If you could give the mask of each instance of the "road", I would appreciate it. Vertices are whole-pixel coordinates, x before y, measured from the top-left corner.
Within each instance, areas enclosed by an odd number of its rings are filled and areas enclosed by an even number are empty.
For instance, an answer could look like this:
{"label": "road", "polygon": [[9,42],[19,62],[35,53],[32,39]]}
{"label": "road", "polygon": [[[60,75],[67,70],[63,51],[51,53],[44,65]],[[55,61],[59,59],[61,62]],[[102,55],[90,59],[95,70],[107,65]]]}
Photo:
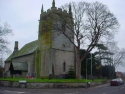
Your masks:
{"label": "road", "polygon": [[85,89],[87,88],[73,88],[63,89],[65,88],[61,89],[62,88],[58,89],[33,89],[17,88],[12,88],[4,87],[0,87],[0,94],[125,94],[125,84],[120,86],[110,86],[109,84],[105,84],[103,85],[98,86],[94,87],[92,87]]}

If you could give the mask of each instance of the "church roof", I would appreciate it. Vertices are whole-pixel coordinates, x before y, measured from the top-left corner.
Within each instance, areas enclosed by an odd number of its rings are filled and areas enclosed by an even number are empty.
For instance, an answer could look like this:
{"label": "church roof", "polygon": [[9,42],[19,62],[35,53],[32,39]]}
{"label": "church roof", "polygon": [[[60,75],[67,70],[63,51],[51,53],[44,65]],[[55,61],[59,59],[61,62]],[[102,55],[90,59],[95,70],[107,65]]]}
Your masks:
{"label": "church roof", "polygon": [[28,70],[28,64],[25,62],[12,62],[13,68],[15,70],[29,71]]}
{"label": "church roof", "polygon": [[38,45],[38,40],[31,42],[24,45],[16,54],[12,53],[5,61],[5,62],[9,61],[13,58],[22,56],[27,55],[32,53],[37,49]]}
{"label": "church roof", "polygon": [[11,60],[12,58],[13,56],[14,58],[14,53],[13,53],[4,61],[6,62]]}
{"label": "church roof", "polygon": [[24,45],[16,54],[16,55],[13,56],[16,57],[17,57],[29,54],[33,53],[37,48],[38,46],[38,40],[37,40],[35,41],[34,41]]}

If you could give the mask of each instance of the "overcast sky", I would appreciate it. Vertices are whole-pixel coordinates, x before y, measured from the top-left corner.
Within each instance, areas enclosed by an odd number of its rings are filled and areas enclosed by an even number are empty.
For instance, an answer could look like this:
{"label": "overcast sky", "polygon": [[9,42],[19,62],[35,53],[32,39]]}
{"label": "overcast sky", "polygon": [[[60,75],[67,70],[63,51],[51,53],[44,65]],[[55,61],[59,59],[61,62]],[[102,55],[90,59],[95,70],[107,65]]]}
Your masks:
{"label": "overcast sky", "polygon": [[[0,21],[2,22],[6,22],[11,26],[14,35],[9,38],[10,43],[9,48],[10,48],[12,52],[14,48],[14,42],[17,41],[19,42],[19,49],[27,43],[32,41],[37,40],[38,36],[38,21],[40,17],[40,14],[42,5],[43,3],[44,9],[45,11],[51,7],[52,5],[52,0],[0,0]],[[120,24],[120,26],[119,33],[115,36],[115,40],[118,41],[118,46],[121,48],[125,48],[125,19],[125,11],[124,13],[125,5],[125,0],[85,0],[88,2],[93,2],[98,1],[108,6],[109,10],[113,13],[118,20]],[[67,3],[75,1],[75,2],[84,1],[82,0],[55,0],[56,4],[56,7],[59,7],[64,4]],[[119,68],[121,69],[116,69],[118,70],[125,71],[125,68]]]}

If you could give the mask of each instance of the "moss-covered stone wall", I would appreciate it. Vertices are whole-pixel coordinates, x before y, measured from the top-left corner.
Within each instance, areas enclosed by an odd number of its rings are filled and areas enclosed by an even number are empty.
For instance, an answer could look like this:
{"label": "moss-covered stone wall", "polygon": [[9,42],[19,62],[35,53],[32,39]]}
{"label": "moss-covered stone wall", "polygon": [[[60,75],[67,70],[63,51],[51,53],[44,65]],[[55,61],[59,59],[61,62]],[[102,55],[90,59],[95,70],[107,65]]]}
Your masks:
{"label": "moss-covered stone wall", "polygon": [[49,61],[47,61],[49,58],[49,51],[52,46],[52,27],[51,29],[52,25],[52,20],[51,19],[47,19],[43,21],[42,20],[40,25],[42,26],[38,26],[41,28],[38,28],[42,31],[38,31],[41,33],[39,33],[38,42],[39,47],[38,48],[37,66],[37,71],[38,77],[41,77],[49,75],[48,73],[49,69],[50,68],[47,69],[48,66],[49,68]]}

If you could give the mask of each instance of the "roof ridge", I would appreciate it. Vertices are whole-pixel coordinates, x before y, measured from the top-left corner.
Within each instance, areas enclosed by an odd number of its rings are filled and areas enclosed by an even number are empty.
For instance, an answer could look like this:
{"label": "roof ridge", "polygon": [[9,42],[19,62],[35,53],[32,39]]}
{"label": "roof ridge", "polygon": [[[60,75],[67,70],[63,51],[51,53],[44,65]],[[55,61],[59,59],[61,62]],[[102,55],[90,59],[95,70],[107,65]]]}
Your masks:
{"label": "roof ridge", "polygon": [[24,45],[17,53],[13,55],[13,52],[5,61],[5,62],[9,61],[13,58],[19,57],[22,56],[33,53],[38,47],[38,40],[36,40],[31,42],[30,42]]}

